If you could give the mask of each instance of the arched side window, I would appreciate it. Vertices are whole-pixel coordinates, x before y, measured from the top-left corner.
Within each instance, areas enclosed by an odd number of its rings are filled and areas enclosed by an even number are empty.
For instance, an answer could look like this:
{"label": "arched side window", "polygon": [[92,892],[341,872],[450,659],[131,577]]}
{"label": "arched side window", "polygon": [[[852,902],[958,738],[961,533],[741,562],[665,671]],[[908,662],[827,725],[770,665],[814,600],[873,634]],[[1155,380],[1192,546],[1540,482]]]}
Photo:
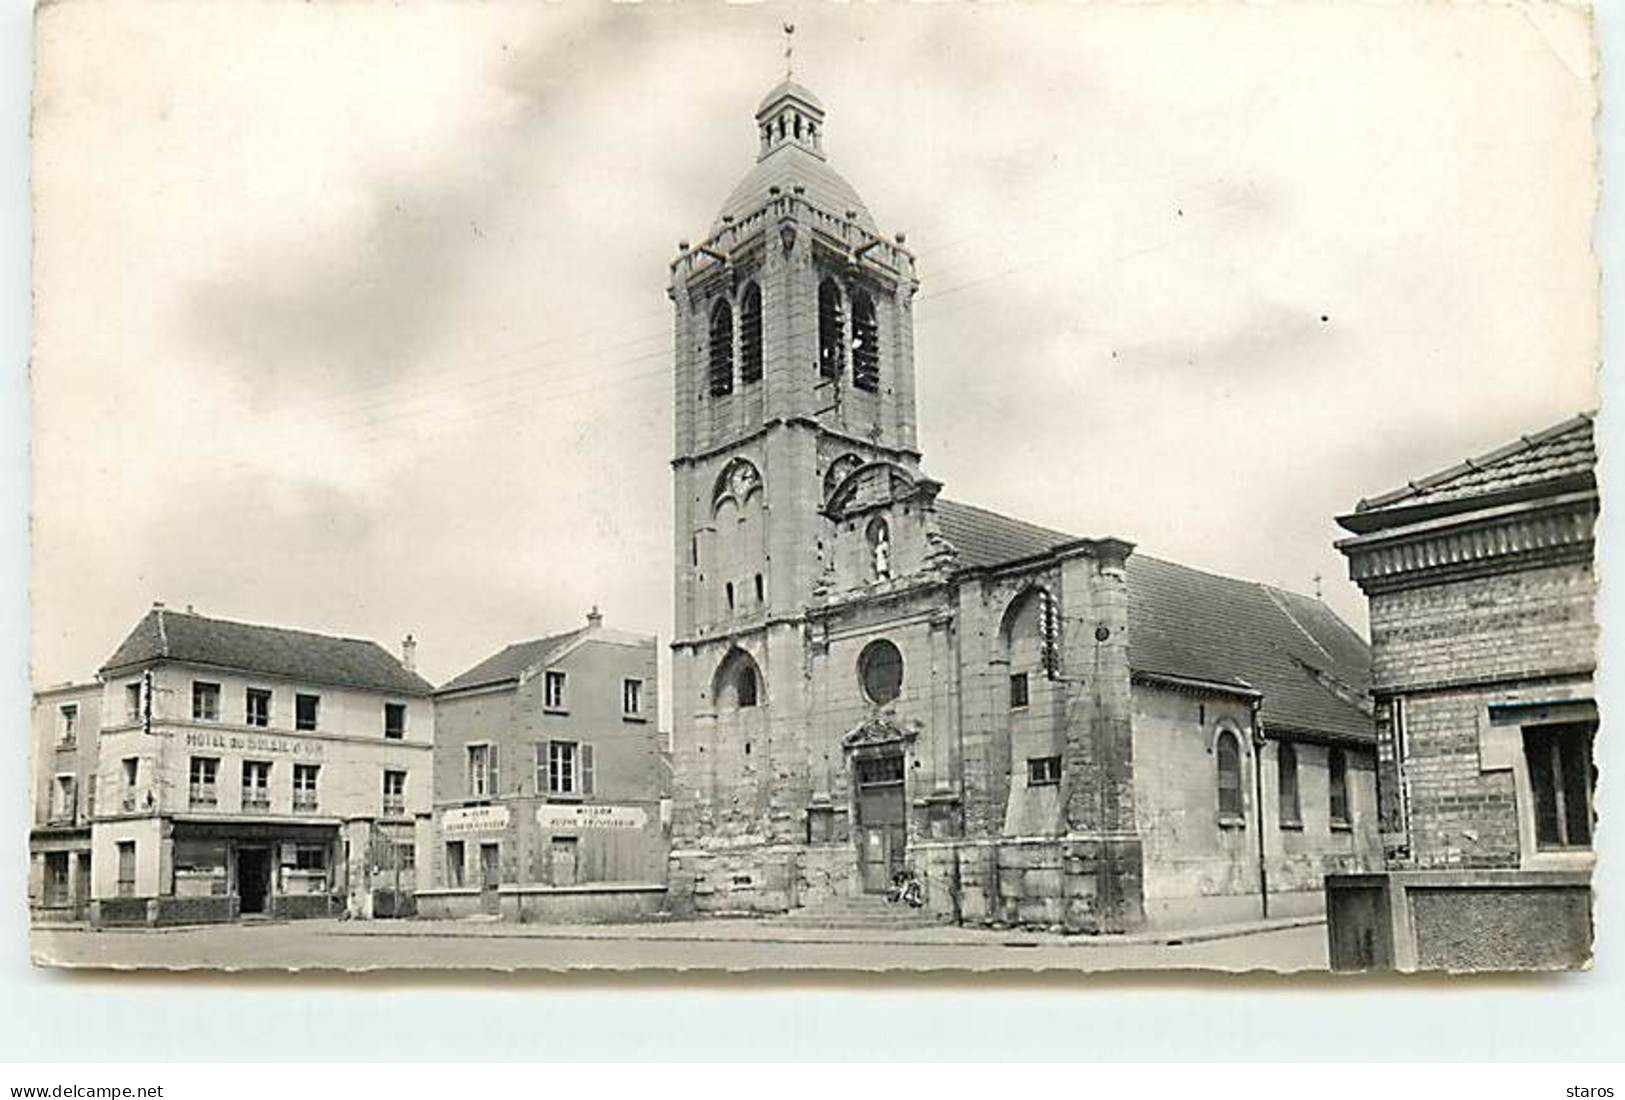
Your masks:
{"label": "arched side window", "polygon": [[737,649],[730,652],[719,665],[713,680],[713,697],[718,710],[753,708],[760,705],[763,687],[758,666],[748,653]]}
{"label": "arched side window", "polygon": [[746,385],[760,381],[763,373],[763,335],[762,300],[760,288],[755,282],[750,282],[746,287],[741,299],[740,314],[740,382]]}
{"label": "arched side window", "polygon": [[1238,740],[1234,733],[1226,730],[1220,732],[1216,740],[1215,751],[1217,767],[1217,788],[1219,816],[1222,821],[1241,821],[1244,817],[1241,780],[1240,749]]}
{"label": "arched side window", "polygon": [[853,372],[852,381],[855,388],[873,392],[879,389],[880,361],[876,312],[872,298],[864,290],[856,290],[852,297],[852,323],[853,327],[852,356]]}
{"label": "arched side window", "polygon": [[1349,796],[1348,792],[1346,756],[1342,749],[1334,747],[1328,750],[1328,761],[1329,811],[1330,821],[1333,826],[1347,826],[1351,824]]}
{"label": "arched side window", "polygon": [[821,377],[833,379],[841,376],[845,366],[844,343],[844,319],[840,290],[833,279],[826,278],[820,284],[818,296],[819,371]]}
{"label": "arched side window", "polygon": [[1280,826],[1284,828],[1302,827],[1298,774],[1298,763],[1295,745],[1289,742],[1280,742],[1278,748],[1277,764],[1278,778],[1278,813]]}
{"label": "arched side window", "polygon": [[731,309],[726,300],[718,301],[712,312],[709,330],[709,393],[714,397],[727,395],[733,393],[733,322]]}

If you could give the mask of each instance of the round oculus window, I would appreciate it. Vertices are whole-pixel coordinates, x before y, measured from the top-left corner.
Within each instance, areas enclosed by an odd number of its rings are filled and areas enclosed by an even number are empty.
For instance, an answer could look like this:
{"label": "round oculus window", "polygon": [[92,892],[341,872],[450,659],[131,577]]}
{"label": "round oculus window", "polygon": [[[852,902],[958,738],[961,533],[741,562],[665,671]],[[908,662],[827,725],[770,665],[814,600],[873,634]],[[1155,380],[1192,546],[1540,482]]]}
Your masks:
{"label": "round oculus window", "polygon": [[886,640],[878,640],[868,644],[861,653],[859,660],[859,673],[863,689],[868,698],[877,705],[884,705],[896,699],[900,692],[903,674],[903,661],[901,653],[894,644]]}

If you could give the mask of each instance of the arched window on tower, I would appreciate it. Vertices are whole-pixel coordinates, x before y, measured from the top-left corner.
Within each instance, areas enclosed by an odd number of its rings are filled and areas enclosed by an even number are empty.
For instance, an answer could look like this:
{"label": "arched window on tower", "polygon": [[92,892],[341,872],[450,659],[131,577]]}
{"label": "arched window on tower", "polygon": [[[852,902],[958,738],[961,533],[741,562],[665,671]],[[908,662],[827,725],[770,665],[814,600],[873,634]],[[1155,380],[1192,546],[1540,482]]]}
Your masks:
{"label": "arched window on tower", "polygon": [[839,378],[844,371],[844,320],[840,291],[834,280],[826,278],[820,285],[818,296],[819,360],[819,372],[822,377],[832,379]]}
{"label": "arched window on tower", "polygon": [[742,384],[750,384],[761,380],[763,372],[762,301],[760,288],[754,281],[746,285],[741,301],[740,330],[740,379]]}
{"label": "arched window on tower", "polygon": [[711,314],[709,334],[709,392],[713,397],[731,394],[733,390],[733,351],[732,346],[733,328],[732,313],[726,299],[717,303]]}
{"label": "arched window on tower", "polygon": [[855,388],[873,392],[879,389],[880,361],[878,339],[878,327],[873,300],[867,292],[858,289],[852,295],[852,314],[853,336],[852,344],[853,384]]}

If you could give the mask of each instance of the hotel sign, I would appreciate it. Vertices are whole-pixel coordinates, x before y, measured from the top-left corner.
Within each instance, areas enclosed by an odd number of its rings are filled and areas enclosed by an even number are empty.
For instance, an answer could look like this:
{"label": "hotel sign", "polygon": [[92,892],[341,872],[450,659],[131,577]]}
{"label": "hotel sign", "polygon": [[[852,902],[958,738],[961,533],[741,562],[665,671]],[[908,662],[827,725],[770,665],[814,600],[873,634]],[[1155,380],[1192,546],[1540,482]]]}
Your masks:
{"label": "hotel sign", "polygon": [[537,822],[543,829],[571,831],[578,830],[636,830],[644,828],[647,823],[647,813],[642,807],[601,804],[544,804],[537,809]]}
{"label": "hotel sign", "polygon": [[264,755],[323,756],[323,746],[320,741],[269,734],[216,732],[212,731],[187,731],[184,737],[184,745],[190,749],[211,749]]}
{"label": "hotel sign", "polygon": [[509,811],[506,806],[497,805],[462,808],[445,811],[441,821],[442,836],[460,836],[505,831],[509,824]]}

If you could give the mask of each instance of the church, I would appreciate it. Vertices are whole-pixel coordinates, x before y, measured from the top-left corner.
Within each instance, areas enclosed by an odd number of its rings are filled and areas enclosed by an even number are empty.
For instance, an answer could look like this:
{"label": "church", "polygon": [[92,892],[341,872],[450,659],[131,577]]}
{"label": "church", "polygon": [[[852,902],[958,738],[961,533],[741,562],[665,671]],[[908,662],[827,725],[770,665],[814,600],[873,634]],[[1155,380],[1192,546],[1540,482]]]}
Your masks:
{"label": "church", "polygon": [[1148,557],[1122,538],[1072,536],[949,499],[924,470],[918,441],[912,311],[919,280],[903,235],[884,237],[858,194],[826,159],[824,106],[805,86],[786,78],[756,110],[759,155],[698,245],[683,242],[669,272],[675,315],[675,632],[673,646],[674,810],[668,889],[673,910],[687,914],[840,912],[912,874],[924,886],[925,912],[943,922],[1109,932],[1314,914],[1322,909],[1324,875],[1379,866],[1369,645],[1317,599]]}

